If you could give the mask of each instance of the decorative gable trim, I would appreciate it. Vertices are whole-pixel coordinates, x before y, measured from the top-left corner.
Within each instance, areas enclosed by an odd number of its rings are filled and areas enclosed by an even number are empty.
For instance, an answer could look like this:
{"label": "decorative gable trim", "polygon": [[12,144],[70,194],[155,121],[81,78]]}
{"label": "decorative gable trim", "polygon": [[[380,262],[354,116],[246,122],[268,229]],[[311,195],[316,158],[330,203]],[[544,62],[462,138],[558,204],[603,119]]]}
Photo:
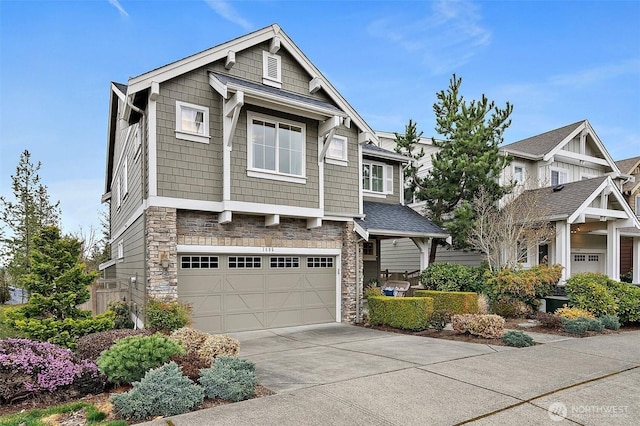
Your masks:
{"label": "decorative gable trim", "polygon": [[[640,229],[640,222],[624,198],[622,194],[609,175],[607,177],[591,195],[589,195],[576,211],[571,214],[567,219],[567,223],[583,223],[586,215],[597,216],[604,218],[628,219],[631,222],[627,225]],[[604,201],[604,196],[614,196],[616,200],[621,206],[623,210],[608,210],[602,201],[600,208],[589,207],[597,197],[601,197]]]}

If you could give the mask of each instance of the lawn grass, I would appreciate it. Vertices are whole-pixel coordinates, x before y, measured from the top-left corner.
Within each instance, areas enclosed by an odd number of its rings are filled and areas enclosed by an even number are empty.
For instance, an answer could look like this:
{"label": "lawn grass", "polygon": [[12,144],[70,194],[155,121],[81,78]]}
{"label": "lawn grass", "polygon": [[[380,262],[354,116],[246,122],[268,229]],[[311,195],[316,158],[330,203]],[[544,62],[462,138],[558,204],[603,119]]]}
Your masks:
{"label": "lawn grass", "polygon": [[16,330],[5,323],[6,316],[5,315],[5,311],[10,308],[22,305],[0,305],[0,339],[7,338],[14,338],[25,337],[20,331]]}
{"label": "lawn grass", "polygon": [[43,422],[42,419],[57,414],[62,414],[74,412],[84,409],[86,414],[87,425],[106,426],[126,426],[127,422],[120,420],[109,421],[105,422],[103,421],[106,417],[105,413],[98,410],[98,408],[91,404],[83,402],[76,402],[68,404],[55,406],[45,409],[41,409],[31,410],[26,412],[13,414],[0,417],[0,425],[5,426],[43,426],[50,423]]}

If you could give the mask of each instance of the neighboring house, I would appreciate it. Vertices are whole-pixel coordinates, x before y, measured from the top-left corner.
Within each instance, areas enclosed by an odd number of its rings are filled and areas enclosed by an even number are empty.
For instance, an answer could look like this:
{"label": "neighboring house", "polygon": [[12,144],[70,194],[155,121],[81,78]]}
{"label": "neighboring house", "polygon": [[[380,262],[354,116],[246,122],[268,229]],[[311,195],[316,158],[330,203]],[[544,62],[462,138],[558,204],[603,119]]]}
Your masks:
{"label": "neighboring house", "polygon": [[[618,280],[622,271],[621,242],[628,241],[636,253],[630,260],[634,271],[633,282],[640,283],[640,223],[637,216],[627,203],[622,191],[638,191],[637,184],[629,185],[633,178],[631,170],[621,170],[612,159],[588,121],[585,120],[504,146],[500,150],[514,158],[511,165],[504,170],[500,179],[505,184],[516,183],[522,186],[520,190],[540,191],[544,193],[549,221],[553,223],[556,233],[555,240],[547,245],[526,248],[524,267],[536,265],[546,260],[564,265],[563,280],[578,272],[600,272]],[[479,260],[477,253],[449,251],[439,248],[438,253],[447,253],[454,262],[472,264]],[[400,246],[394,250],[401,251],[406,269],[417,266],[417,250],[407,246]],[[385,245],[382,251],[387,259],[395,248]],[[637,173],[638,162],[631,166]],[[464,261],[471,258],[472,262]]]}
{"label": "neighboring house", "polygon": [[[627,202],[637,216],[640,216],[640,156],[634,157],[618,161],[616,163],[621,172],[631,176],[631,178],[623,184],[622,191]],[[621,274],[625,274],[633,269],[633,260],[634,256],[633,245],[633,239],[629,237],[623,237],[621,241],[621,259],[620,270]]]}
{"label": "neighboring house", "polygon": [[[110,204],[112,259],[100,266],[106,276],[127,283],[128,297],[137,321],[143,323],[146,297],[179,299],[192,304],[194,326],[208,332],[228,332],[337,321],[358,322],[362,316],[362,286],[365,276],[376,279],[379,260],[379,239],[411,237],[426,247],[431,237],[446,237],[443,231],[401,204],[403,183],[402,167],[409,159],[378,147],[379,141],[372,129],[276,24],[129,79],[128,84],[111,83],[105,192],[102,199]],[[387,221],[389,209],[403,220]]]}

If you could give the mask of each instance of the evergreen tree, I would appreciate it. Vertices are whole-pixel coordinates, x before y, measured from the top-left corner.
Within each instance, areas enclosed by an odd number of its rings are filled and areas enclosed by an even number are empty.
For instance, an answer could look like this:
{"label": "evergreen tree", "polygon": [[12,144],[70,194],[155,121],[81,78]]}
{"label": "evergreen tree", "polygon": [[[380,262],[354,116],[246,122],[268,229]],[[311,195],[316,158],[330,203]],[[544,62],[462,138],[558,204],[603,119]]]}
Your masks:
{"label": "evergreen tree", "polygon": [[20,285],[24,276],[30,272],[29,253],[32,247],[34,237],[42,227],[49,225],[58,225],[60,213],[59,202],[51,203],[47,191],[47,187],[41,183],[39,173],[41,166],[39,161],[35,166],[31,161],[31,154],[26,150],[21,154],[15,175],[11,176],[14,202],[4,196],[0,196],[0,220],[2,224],[2,232],[0,232],[2,256],[7,265],[7,271],[15,284]]}
{"label": "evergreen tree", "polygon": [[[499,153],[499,145],[503,140],[503,134],[511,123],[510,116],[514,107],[507,101],[505,108],[499,108],[483,94],[479,101],[466,102],[459,91],[462,80],[454,74],[451,78],[449,88],[436,94],[438,100],[433,106],[436,117],[436,132],[443,136],[443,140],[434,140],[434,145],[440,149],[433,157],[433,165],[425,179],[420,179],[414,174],[411,178],[418,190],[417,198],[426,202],[425,214],[434,223],[442,227],[452,235],[454,247],[458,249],[466,248],[470,228],[473,224],[475,217],[471,204],[479,189],[483,188],[495,202],[509,192],[509,188],[501,187],[498,180],[501,170],[510,163],[511,159]],[[431,246],[430,263],[434,261],[439,240],[434,239]]]}
{"label": "evergreen tree", "polygon": [[412,159],[411,163],[407,165],[404,171],[406,177],[405,184],[405,202],[412,202],[416,191],[421,183],[417,176],[418,168],[419,170],[418,162],[424,155],[424,149],[416,150],[416,144],[418,144],[423,134],[422,130],[418,133],[417,124],[411,118],[405,128],[405,133],[401,135],[395,132],[395,140],[396,144],[395,151]]}

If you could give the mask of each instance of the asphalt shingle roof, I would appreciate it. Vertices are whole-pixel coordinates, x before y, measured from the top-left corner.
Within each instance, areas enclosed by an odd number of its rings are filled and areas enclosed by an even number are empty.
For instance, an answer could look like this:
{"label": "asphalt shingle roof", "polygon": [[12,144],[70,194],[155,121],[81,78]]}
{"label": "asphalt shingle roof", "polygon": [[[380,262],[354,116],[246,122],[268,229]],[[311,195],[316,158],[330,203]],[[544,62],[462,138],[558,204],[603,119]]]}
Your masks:
{"label": "asphalt shingle roof", "polygon": [[122,93],[126,95],[127,93],[127,87],[129,87],[125,84],[120,83],[116,82],[113,82],[113,83]]}
{"label": "asphalt shingle roof", "polygon": [[398,204],[391,204],[376,202],[364,201],[363,204],[364,219],[357,219],[356,222],[363,228],[368,231],[372,230],[383,231],[390,233],[396,232],[401,233],[404,237],[408,234],[413,234],[417,237],[439,235],[444,237],[448,235],[445,231],[431,222],[423,216],[409,207]]}
{"label": "asphalt shingle roof", "polygon": [[[631,174],[632,171],[634,171],[635,167],[640,161],[640,156],[636,156],[638,157],[634,157],[617,161],[616,160],[616,164],[622,173],[627,174]],[[640,183],[640,174],[632,174],[635,178],[635,182],[628,182],[624,183],[622,188],[623,192],[630,191]]]}
{"label": "asphalt shingle roof", "polygon": [[[569,216],[575,212],[584,202],[607,178],[606,176],[600,177],[563,184],[563,189],[554,192],[553,187],[548,187],[526,191],[526,193],[541,193],[541,199],[545,200],[546,214],[551,217],[560,216]],[[517,203],[518,199],[513,202]]]}
{"label": "asphalt shingle roof", "polygon": [[338,113],[343,113],[343,111],[334,105],[328,102],[294,93],[246,80],[231,76],[226,74],[210,71],[210,74],[214,75],[218,80],[224,84],[231,83],[239,86],[277,96],[314,106],[332,110]]}
{"label": "asphalt shingle roof", "polygon": [[503,146],[501,148],[508,151],[515,151],[536,156],[542,156],[549,152],[554,148],[573,131],[579,126],[584,123],[584,120],[553,130]]}

